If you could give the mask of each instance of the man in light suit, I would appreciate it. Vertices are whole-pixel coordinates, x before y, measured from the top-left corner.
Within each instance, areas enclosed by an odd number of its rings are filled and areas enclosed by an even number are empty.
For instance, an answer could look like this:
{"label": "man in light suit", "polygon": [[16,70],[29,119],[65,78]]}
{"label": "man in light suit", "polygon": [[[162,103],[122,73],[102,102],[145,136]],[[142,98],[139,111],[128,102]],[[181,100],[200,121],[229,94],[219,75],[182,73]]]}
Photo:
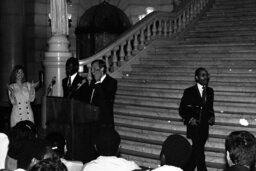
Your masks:
{"label": "man in light suit", "polygon": [[108,75],[105,61],[101,60],[96,60],[92,62],[92,74],[95,82],[91,97],[90,102],[92,105],[99,106],[100,115],[99,116],[99,123],[101,127],[114,127],[113,107],[115,96],[115,95],[117,88],[117,80],[116,80]]}
{"label": "man in light suit", "polygon": [[81,77],[78,73],[79,63],[77,58],[72,57],[68,59],[66,63],[66,73],[67,77],[62,80],[62,85],[65,99],[66,98],[68,98],[87,102],[88,103],[89,103],[91,91],[92,91],[91,87],[90,87],[88,82],[85,78]]}
{"label": "man in light suit", "polygon": [[204,147],[209,134],[209,125],[213,125],[215,120],[214,115],[213,105],[214,97],[214,92],[212,88],[208,87],[209,78],[209,74],[205,68],[198,68],[195,72],[195,78],[196,84],[193,86],[186,89],[185,90],[180,104],[179,111],[180,116],[183,118],[184,123],[187,127],[187,137],[192,139],[192,155],[186,170],[190,171],[194,171],[196,166],[198,171],[207,171],[205,160]]}

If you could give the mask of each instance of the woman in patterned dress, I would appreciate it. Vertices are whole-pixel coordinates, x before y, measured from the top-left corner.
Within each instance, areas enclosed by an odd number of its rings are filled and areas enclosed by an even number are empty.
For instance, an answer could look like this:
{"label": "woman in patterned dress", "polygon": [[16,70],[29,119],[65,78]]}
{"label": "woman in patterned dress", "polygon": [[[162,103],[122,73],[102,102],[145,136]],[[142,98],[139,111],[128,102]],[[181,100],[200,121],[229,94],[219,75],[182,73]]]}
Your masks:
{"label": "woman in patterned dress", "polygon": [[11,127],[15,126],[18,122],[25,120],[29,120],[33,122],[34,124],[34,119],[33,112],[31,108],[30,102],[33,102],[35,98],[35,85],[33,82],[31,83],[25,81],[24,68],[22,65],[16,65],[13,70],[11,76],[9,85],[7,85],[8,89],[8,93],[10,101],[11,102],[13,106],[10,118],[10,125]]}

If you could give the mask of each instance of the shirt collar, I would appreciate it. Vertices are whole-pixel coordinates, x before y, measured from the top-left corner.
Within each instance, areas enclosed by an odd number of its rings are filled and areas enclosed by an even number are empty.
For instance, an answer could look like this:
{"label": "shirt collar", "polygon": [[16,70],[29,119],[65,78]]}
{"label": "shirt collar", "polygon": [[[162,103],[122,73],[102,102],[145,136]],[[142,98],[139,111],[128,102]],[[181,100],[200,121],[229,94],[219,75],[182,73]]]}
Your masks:
{"label": "shirt collar", "polygon": [[201,84],[197,83],[197,86],[199,90],[201,96],[202,96],[203,86]]}
{"label": "shirt collar", "polygon": [[71,84],[72,84],[77,74],[78,73],[75,73],[69,77],[71,77]]}
{"label": "shirt collar", "polygon": [[94,84],[102,83],[106,77],[106,74],[104,74],[104,75],[100,78],[101,79]]}

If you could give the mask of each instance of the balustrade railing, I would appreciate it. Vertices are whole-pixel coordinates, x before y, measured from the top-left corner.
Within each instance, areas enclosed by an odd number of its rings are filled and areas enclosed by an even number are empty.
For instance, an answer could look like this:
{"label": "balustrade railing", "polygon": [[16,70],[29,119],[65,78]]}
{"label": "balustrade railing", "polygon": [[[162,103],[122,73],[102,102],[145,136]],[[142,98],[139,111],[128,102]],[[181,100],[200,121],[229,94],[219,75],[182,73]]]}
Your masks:
{"label": "balustrade railing", "polygon": [[190,0],[178,11],[174,13],[162,12],[154,12],[150,14],[137,23],[130,29],[124,33],[114,42],[108,46],[104,49],[92,56],[86,59],[80,60],[80,66],[86,65],[88,69],[88,79],[91,79],[91,64],[94,60],[98,59],[102,59],[106,61],[107,69],[108,72],[111,73],[115,71],[120,67],[127,61],[129,60],[141,50],[151,42],[149,41],[156,39],[160,37],[170,37],[182,31],[200,12],[210,4],[214,0]]}

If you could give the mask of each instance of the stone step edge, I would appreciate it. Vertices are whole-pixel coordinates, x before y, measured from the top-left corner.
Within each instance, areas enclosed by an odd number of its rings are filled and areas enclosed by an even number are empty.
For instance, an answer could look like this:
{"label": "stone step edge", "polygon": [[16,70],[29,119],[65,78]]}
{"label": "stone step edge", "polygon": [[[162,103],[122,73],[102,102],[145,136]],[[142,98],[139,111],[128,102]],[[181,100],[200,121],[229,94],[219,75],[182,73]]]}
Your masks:
{"label": "stone step edge", "polygon": [[[138,115],[127,113],[115,112],[115,115],[118,116],[123,116],[138,117],[148,119],[160,120],[165,121],[167,120],[171,122],[178,122],[183,123],[183,120],[181,118],[167,117],[158,116],[156,117],[157,116],[142,115]],[[244,126],[240,125],[242,124],[236,123],[231,123],[217,122],[216,120],[215,125],[223,126],[238,127],[239,127],[243,128]],[[251,125],[250,123],[250,125],[246,127],[249,128],[256,128],[256,125]]]}
{"label": "stone step edge", "polygon": [[[176,130],[172,130],[168,129],[167,131],[167,129],[159,128],[146,127],[144,126],[132,125],[121,123],[116,123],[115,121],[115,125],[121,127],[131,128],[145,130],[149,131],[162,132],[172,134],[181,134],[185,135],[186,133],[186,131]],[[214,134],[209,134],[209,138],[214,138],[225,139],[226,137],[226,135]]]}

